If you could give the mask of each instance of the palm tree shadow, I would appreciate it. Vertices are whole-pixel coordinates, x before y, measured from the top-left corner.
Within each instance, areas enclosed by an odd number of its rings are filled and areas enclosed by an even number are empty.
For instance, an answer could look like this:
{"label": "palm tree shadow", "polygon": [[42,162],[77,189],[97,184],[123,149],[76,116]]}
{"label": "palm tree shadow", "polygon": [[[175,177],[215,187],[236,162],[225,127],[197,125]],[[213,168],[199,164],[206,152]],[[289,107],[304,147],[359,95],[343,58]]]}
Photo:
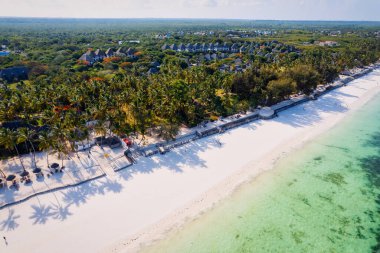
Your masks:
{"label": "palm tree shadow", "polygon": [[[288,125],[295,127],[301,127],[313,125],[322,119],[321,113],[345,113],[348,109],[347,105],[335,97],[327,96],[329,97],[319,97],[317,107],[314,101],[310,101],[306,103],[297,106],[285,111],[279,113],[279,117],[273,119],[273,121]],[[302,108],[302,110],[298,109]]]}
{"label": "palm tree shadow", "polygon": [[194,168],[206,168],[206,161],[202,159],[199,155],[199,153],[203,152],[211,148],[219,148],[224,144],[219,141],[218,135],[214,136],[211,136],[199,141],[195,141],[188,143],[179,149],[175,148],[171,150],[170,154],[162,156],[157,156],[156,161],[158,167],[166,167],[169,169],[179,173],[183,173],[182,166],[186,166]]}
{"label": "palm tree shadow", "polygon": [[122,192],[121,191],[123,188],[122,184],[121,184],[114,180],[111,180],[107,178],[106,181],[100,183],[100,184],[98,187],[98,193],[103,194],[103,195],[108,191],[116,193]]}
{"label": "palm tree shadow", "polygon": [[353,95],[343,92],[339,90],[335,90],[335,94],[337,94],[337,95],[345,97],[358,98],[358,96]]}
{"label": "palm tree shadow", "polygon": [[81,180],[84,178],[85,178],[80,170],[74,169],[75,170],[71,170],[71,175],[75,178],[80,181]]}
{"label": "palm tree shadow", "polygon": [[52,208],[52,216],[53,218],[61,221],[65,220],[70,216],[73,214],[69,211],[70,204],[65,206],[62,206],[57,204],[53,204]]}
{"label": "palm tree shadow", "polygon": [[30,219],[34,219],[33,225],[34,224],[45,224],[48,220],[53,214],[51,211],[51,206],[39,205],[40,206],[32,205],[33,213],[30,217]]}
{"label": "palm tree shadow", "polygon": [[20,215],[15,215],[15,211],[12,209],[10,209],[7,218],[1,222],[0,221],[1,231],[9,231],[14,230],[20,225],[15,221],[20,218]]}
{"label": "palm tree shadow", "polygon": [[63,174],[58,172],[59,173],[55,173],[51,176],[50,177],[50,178],[55,180],[55,181],[59,183],[63,183],[63,179],[62,178]]}
{"label": "palm tree shadow", "polygon": [[[131,166],[124,170],[119,172],[119,177],[127,181],[131,179],[135,173],[142,173],[146,174],[151,173],[158,169],[167,169],[173,171],[177,173],[183,173],[183,167],[198,168],[207,168],[205,159],[204,161],[199,154],[211,148],[220,148],[224,146],[224,143],[220,141],[218,134],[214,136],[210,136],[200,140],[190,142],[181,147],[171,149],[169,153],[163,155],[157,154],[152,157],[142,157],[138,160],[138,164]],[[227,132],[223,134],[229,134]]]}
{"label": "palm tree shadow", "polygon": [[65,192],[63,192],[63,200],[70,205],[73,204],[77,205],[75,206],[79,206],[82,204],[86,203],[86,202],[88,198],[89,194],[88,190],[86,193],[81,187],[76,187],[69,189]]}
{"label": "palm tree shadow", "polygon": [[0,194],[1,194],[3,199],[6,203],[10,203],[15,201],[16,197],[17,192],[12,189],[7,188],[3,187],[4,188],[0,189]]}

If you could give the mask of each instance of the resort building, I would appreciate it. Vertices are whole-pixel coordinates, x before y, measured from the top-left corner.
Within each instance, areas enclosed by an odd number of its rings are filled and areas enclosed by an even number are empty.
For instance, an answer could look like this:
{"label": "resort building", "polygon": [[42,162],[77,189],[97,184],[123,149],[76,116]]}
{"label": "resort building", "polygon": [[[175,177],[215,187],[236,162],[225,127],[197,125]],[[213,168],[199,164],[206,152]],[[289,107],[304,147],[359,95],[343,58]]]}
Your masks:
{"label": "resort building", "polygon": [[134,57],[135,49],[131,48],[119,47],[116,52],[111,48],[107,49],[105,53],[102,49],[98,49],[94,51],[90,49],[79,58],[79,61],[87,62],[90,66],[96,62],[104,60],[106,58],[114,57],[115,56],[124,57],[128,57],[132,58]]}

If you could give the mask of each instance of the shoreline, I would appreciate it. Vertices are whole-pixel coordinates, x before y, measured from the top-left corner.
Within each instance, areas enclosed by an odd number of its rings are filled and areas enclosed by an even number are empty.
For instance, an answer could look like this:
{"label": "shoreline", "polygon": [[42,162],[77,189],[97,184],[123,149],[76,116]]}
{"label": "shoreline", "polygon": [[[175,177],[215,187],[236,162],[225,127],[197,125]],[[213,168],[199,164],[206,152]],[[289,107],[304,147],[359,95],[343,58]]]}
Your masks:
{"label": "shoreline", "polygon": [[[317,89],[309,96],[303,95],[290,99],[284,100],[270,107],[273,111],[273,115],[269,117],[262,117],[260,110],[256,109],[242,116],[240,114],[236,115],[231,115],[223,120],[214,122],[211,126],[204,127],[207,129],[197,129],[197,127],[189,129],[190,133],[179,134],[176,139],[172,141],[158,142],[133,151],[138,156],[150,157],[151,156],[161,152],[159,146],[166,153],[171,149],[180,147],[189,143],[190,142],[217,135],[226,131],[258,121],[258,120],[275,118],[279,112],[292,108],[298,105],[303,104],[322,96],[325,95],[334,90],[345,86],[346,84],[371,73],[375,70],[379,68],[379,65],[368,66],[360,69],[353,69],[350,76],[340,76],[340,78],[333,83],[324,85],[323,91]],[[101,172],[99,175],[93,175],[82,180],[82,181],[71,183],[66,182],[61,185],[48,187],[46,190],[34,190],[26,194],[6,197],[9,199],[14,199],[10,202],[6,201],[3,204],[0,199],[0,210],[26,201],[36,196],[45,194],[50,192],[62,190],[66,188],[77,186],[90,181],[96,180],[108,174],[105,170],[108,165],[104,166],[104,160],[100,164],[98,160],[103,160],[102,157],[93,157],[93,161],[100,168]],[[121,167],[116,168],[112,168],[113,172],[117,172],[125,169],[135,164],[128,159],[128,164],[122,164]],[[122,158],[125,151],[122,148]],[[120,155],[120,152],[116,152],[116,156]],[[43,152],[38,154],[43,156]],[[27,157],[29,155],[23,155]],[[48,170],[44,172],[48,173]]]}
{"label": "shoreline", "polygon": [[[188,224],[197,219],[205,213],[210,211],[222,201],[227,199],[242,187],[248,183],[258,180],[266,171],[273,170],[281,159],[289,154],[297,151],[313,140],[327,131],[333,128],[345,118],[359,109],[380,93],[380,86],[378,85],[364,92],[360,98],[349,105],[346,112],[340,113],[337,115],[330,115],[312,127],[312,131],[306,131],[296,137],[296,139],[292,138],[286,140],[277,145],[274,149],[267,152],[262,156],[252,160],[215,185],[187,204],[177,209],[156,223],[127,238],[109,247],[99,252],[109,253],[140,252],[173,233],[181,229]],[[314,102],[310,101],[295,107],[300,107]],[[360,81],[368,75],[366,75],[352,82]],[[279,119],[284,112],[279,112]],[[345,87],[334,90],[338,92]],[[271,121],[278,121],[277,117]],[[379,73],[378,69],[373,72]],[[351,83],[347,87],[351,87]]]}
{"label": "shoreline", "polygon": [[0,249],[11,253],[26,251],[32,253],[54,252],[58,253],[71,252],[136,252],[176,231],[223,201],[246,183],[261,178],[265,171],[272,169],[281,158],[301,147],[334,126],[341,120],[367,102],[380,91],[380,68],[368,75],[354,81],[347,86],[334,90],[316,100],[310,101],[280,112],[279,117],[269,120],[259,120],[225,132],[223,134],[207,137],[177,148],[163,156],[143,157],[135,165],[97,180],[74,187],[42,195],[19,204],[0,211],[0,230],[10,243],[6,246],[0,243]]}

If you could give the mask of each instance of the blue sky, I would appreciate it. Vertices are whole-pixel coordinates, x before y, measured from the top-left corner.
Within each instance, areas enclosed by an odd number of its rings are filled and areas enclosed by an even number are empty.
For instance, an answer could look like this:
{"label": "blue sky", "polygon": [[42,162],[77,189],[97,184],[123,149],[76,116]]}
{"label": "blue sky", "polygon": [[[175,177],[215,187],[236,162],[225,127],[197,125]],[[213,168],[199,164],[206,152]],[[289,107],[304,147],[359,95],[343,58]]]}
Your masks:
{"label": "blue sky", "polygon": [[363,20],[380,21],[380,0],[0,0],[0,16],[56,17],[101,18],[217,18],[250,19],[303,20]]}

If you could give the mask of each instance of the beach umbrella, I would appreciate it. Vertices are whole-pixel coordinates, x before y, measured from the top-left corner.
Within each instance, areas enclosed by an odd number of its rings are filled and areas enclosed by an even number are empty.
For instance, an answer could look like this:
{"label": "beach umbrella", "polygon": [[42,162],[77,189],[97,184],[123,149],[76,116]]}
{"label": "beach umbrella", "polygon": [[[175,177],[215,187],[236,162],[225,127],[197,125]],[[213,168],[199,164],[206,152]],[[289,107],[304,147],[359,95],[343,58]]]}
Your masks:
{"label": "beach umbrella", "polygon": [[53,163],[51,166],[51,168],[55,169],[59,167],[59,164],[57,163]]}
{"label": "beach umbrella", "polygon": [[29,172],[27,171],[23,171],[20,175],[21,177],[25,177],[29,175]]}
{"label": "beach umbrella", "polygon": [[17,177],[15,175],[11,174],[12,175],[8,175],[6,179],[8,181],[12,181]]}
{"label": "beach umbrella", "polygon": [[41,172],[41,169],[39,168],[35,168],[33,171],[33,173],[37,174]]}

